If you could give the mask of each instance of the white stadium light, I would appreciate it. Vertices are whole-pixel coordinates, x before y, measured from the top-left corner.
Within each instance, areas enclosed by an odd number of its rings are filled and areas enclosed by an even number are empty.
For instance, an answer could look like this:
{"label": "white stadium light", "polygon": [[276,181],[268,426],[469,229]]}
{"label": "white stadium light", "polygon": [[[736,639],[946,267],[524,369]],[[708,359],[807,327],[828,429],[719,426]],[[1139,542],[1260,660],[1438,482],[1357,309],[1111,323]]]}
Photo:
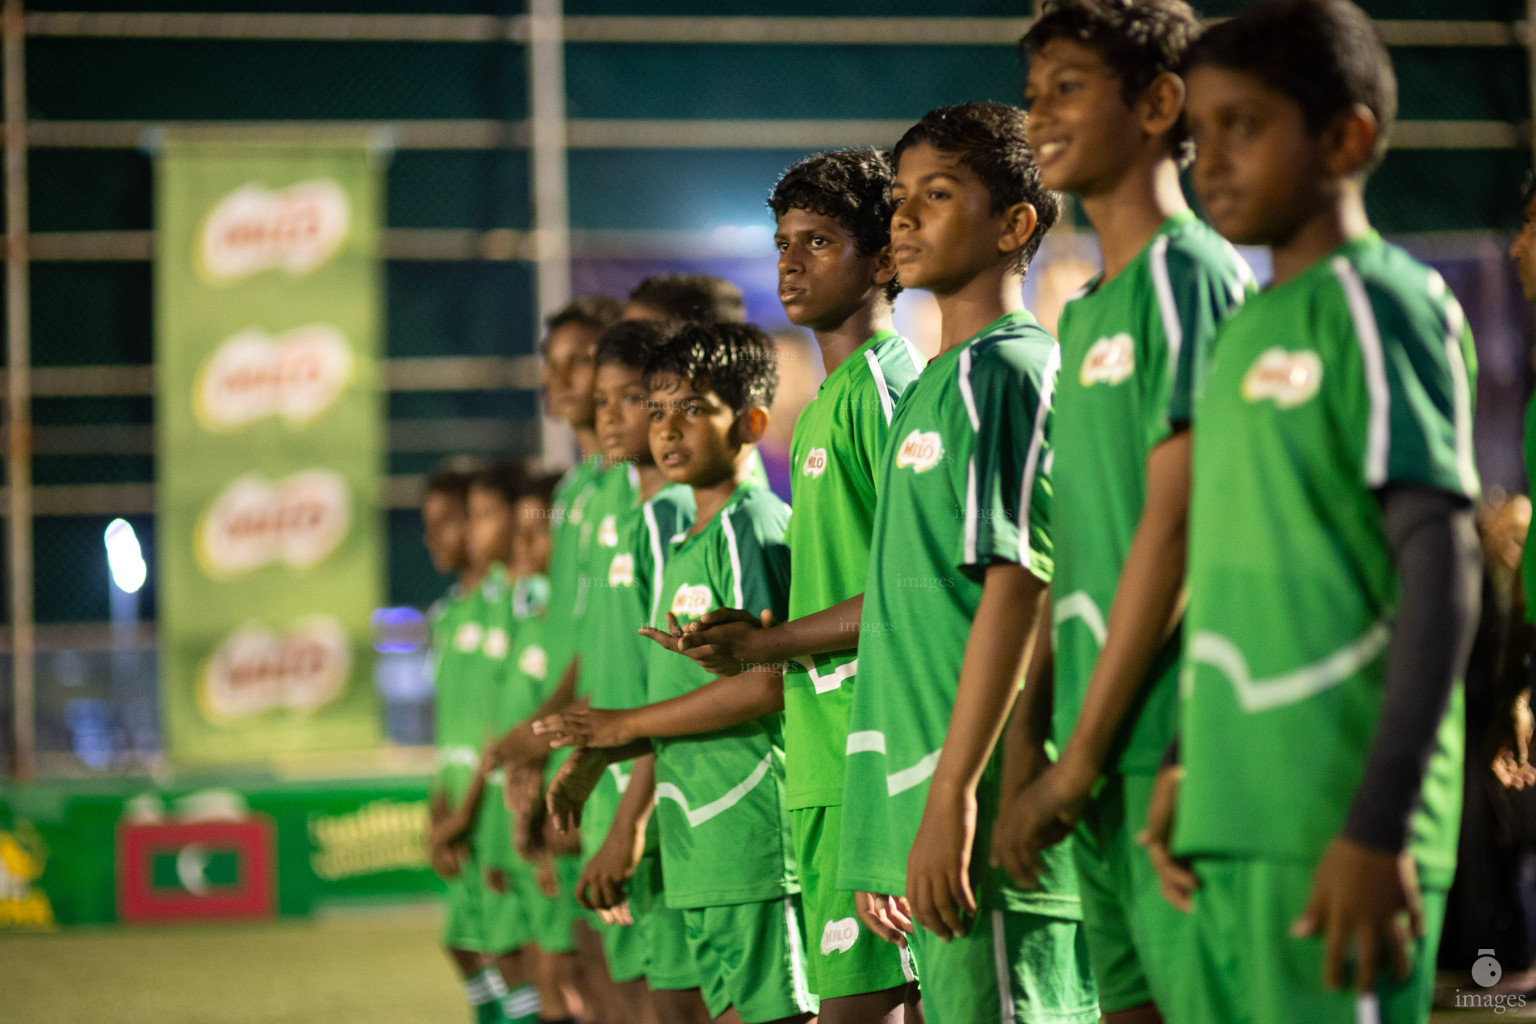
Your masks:
{"label": "white stadium light", "polygon": [[137,536],[131,524],[120,517],[112,521],[105,530],[104,538],[112,579],[116,586],[125,593],[136,593],[143,585],[147,577],[147,568]]}

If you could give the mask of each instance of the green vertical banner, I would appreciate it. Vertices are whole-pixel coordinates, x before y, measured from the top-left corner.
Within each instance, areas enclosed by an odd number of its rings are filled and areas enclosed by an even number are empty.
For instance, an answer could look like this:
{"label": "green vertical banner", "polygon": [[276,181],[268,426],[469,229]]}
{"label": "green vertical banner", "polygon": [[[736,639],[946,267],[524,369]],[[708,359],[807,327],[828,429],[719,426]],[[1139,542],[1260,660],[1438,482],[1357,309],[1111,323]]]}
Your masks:
{"label": "green vertical banner", "polygon": [[166,749],[179,762],[252,761],[287,753],[365,747],[379,742],[379,716],[372,676],[370,616],[382,601],[380,321],[380,156],[360,139],[349,143],[259,144],[169,137],[157,161],[155,259],[158,617]]}

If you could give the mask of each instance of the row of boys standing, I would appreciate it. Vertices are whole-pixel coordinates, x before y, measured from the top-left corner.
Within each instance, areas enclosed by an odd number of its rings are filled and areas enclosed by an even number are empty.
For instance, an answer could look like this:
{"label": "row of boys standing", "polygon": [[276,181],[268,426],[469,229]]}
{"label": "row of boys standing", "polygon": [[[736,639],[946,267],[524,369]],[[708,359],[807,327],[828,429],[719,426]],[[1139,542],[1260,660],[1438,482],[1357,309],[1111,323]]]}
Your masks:
{"label": "row of boys standing", "polygon": [[[551,779],[546,802],[557,832],[580,819],[587,862],[575,887],[582,901],[633,920],[648,986],[752,1022],[809,1018],[882,1021],[922,1013],[934,1021],[1421,1021],[1427,1018],[1435,943],[1454,860],[1460,791],[1459,688],[1476,602],[1471,336],[1443,281],[1369,229],[1364,182],[1384,151],[1397,104],[1390,62],[1367,17],[1345,0],[1266,0],[1207,32],[1178,0],[1056,0],[1025,36],[1027,109],[971,103],[930,112],[884,158],[852,150],[802,160],[774,188],[781,298],[789,319],[816,332],[828,377],[794,430],[794,515],[756,479],[753,456],[776,384],[771,343],[750,325],[613,326],[596,341],[595,420],[565,399],[565,415],[600,448],[557,491],[550,623],[571,639],[549,662],[561,685],[497,745],[494,760],[536,765],[551,746],[576,748]],[[1021,277],[1058,213],[1057,191],[1076,195],[1100,237],[1106,269],[1068,303],[1055,340],[1021,307]],[[890,325],[890,301],[899,286],[931,290],[942,314],[941,350],[925,367]],[[1261,294],[1228,240],[1271,247],[1275,278]],[[1190,213],[1178,182],[1189,140],[1198,146],[1193,181],[1215,229]],[[574,357],[551,331],[551,366]]]}

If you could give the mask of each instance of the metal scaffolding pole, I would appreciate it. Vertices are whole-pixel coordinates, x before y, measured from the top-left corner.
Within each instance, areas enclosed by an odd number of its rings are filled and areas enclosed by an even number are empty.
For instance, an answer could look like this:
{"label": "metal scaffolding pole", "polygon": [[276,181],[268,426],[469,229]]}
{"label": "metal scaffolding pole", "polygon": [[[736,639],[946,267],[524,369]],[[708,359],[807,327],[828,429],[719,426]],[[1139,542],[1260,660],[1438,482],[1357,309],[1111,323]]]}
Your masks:
{"label": "metal scaffolding pole", "polygon": [[[529,78],[531,153],[538,320],[534,331],[542,332],[545,319],[570,301],[572,290],[568,191],[563,18],[562,0],[531,0],[529,10]],[[541,417],[540,450],[546,463],[557,468],[569,464],[574,445],[570,430],[564,423],[545,415]]]}
{"label": "metal scaffolding pole", "polygon": [[11,651],[16,777],[29,781],[34,775],[35,743],[35,661],[31,463],[29,276],[27,188],[27,132],[24,63],[25,22],[22,0],[5,0],[3,11],[3,54],[5,153],[7,350],[8,359],[6,416],[7,436],[7,551],[10,580]]}

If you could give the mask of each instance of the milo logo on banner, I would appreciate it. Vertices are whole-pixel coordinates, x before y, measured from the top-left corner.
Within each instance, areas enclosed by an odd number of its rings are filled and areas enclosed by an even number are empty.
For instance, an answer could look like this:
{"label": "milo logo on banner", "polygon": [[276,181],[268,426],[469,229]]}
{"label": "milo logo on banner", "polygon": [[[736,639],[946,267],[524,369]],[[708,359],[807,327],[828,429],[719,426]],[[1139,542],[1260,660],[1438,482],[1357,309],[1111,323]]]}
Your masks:
{"label": "milo logo on banner", "polygon": [[207,721],[231,723],[282,708],[311,713],[341,696],[351,671],[352,653],[343,625],[330,616],[318,615],[302,619],[286,632],[276,633],[256,623],[243,626],[224,639],[206,661],[198,685],[198,705]]}
{"label": "milo logo on banner", "polygon": [[335,181],[323,179],[301,182],[276,192],[257,184],[248,184],[228,194],[210,210],[197,236],[194,260],[200,276],[211,284],[228,284],[268,269],[281,269],[296,277],[307,275],[326,264],[342,246],[350,226],[351,208],[346,191]]}
{"label": "milo logo on banner", "polygon": [[232,482],[213,500],[199,521],[196,539],[198,561],[206,573],[216,578],[240,575],[278,561],[300,570],[313,568],[333,552],[345,536],[352,518],[351,502],[345,481],[335,472],[317,469],[299,473],[272,483],[258,474],[248,474]]}
{"label": "milo logo on banner", "polygon": [[193,403],[198,422],[206,429],[217,433],[237,430],[272,416],[281,417],[290,428],[304,427],[332,407],[353,375],[353,358],[344,336],[330,325],[316,324],[291,330],[274,337],[254,327],[241,331],[220,344],[201,366],[194,385]]}

